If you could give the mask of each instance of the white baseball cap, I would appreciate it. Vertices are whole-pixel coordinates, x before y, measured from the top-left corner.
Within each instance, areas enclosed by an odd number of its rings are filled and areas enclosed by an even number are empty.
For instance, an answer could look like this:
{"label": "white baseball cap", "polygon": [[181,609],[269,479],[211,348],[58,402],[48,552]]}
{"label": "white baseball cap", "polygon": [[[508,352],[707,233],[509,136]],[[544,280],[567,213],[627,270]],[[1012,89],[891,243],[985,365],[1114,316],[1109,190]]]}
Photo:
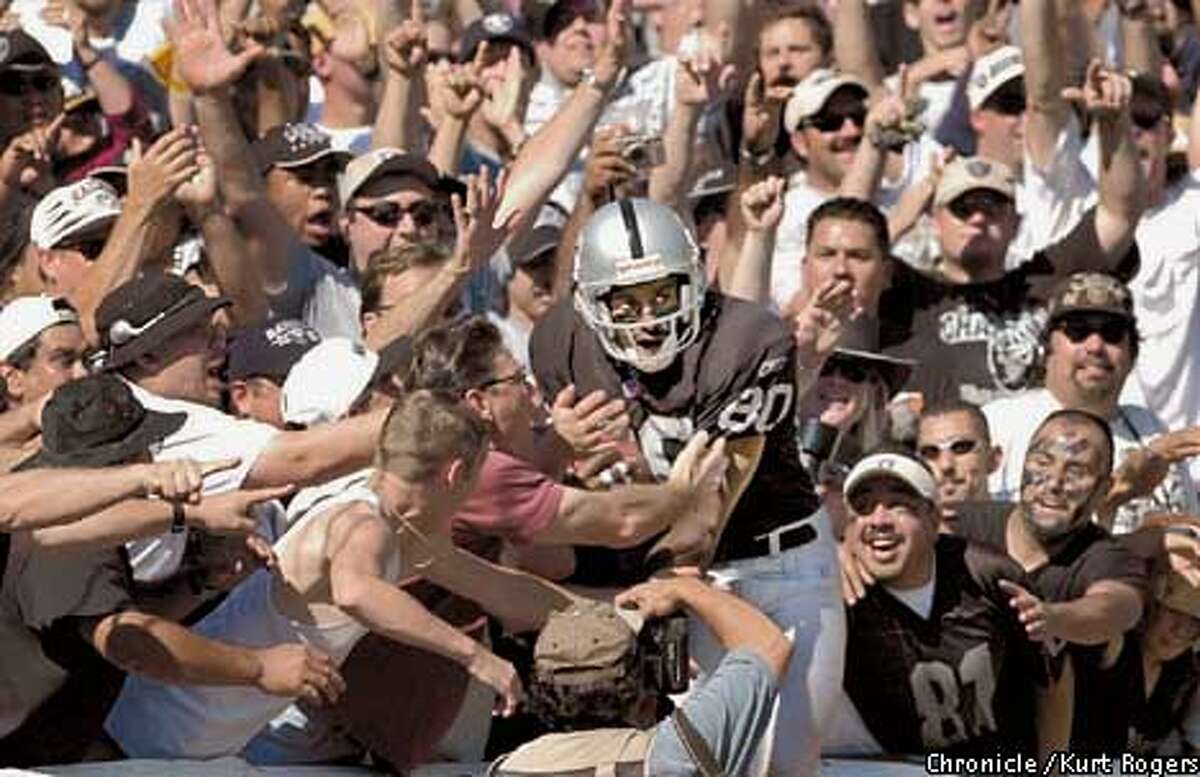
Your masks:
{"label": "white baseball cap", "polygon": [[62,324],[78,324],[79,316],[73,307],[64,299],[42,295],[20,297],[12,300],[0,310],[0,361],[7,361],[17,350],[51,327]]}
{"label": "white baseball cap", "polygon": [[436,189],[439,182],[438,170],[423,156],[406,152],[396,148],[385,147],[370,150],[348,162],[339,180],[339,195],[343,208],[369,181],[389,173],[410,175],[422,181],[432,189]]}
{"label": "white baseball cap", "polygon": [[860,460],[851,470],[844,483],[843,492],[849,502],[856,488],[875,478],[890,478],[906,485],[917,495],[935,504],[937,503],[937,486],[933,476],[927,467],[915,459],[903,454],[886,452],[869,455]]}
{"label": "white baseball cap", "polygon": [[1021,49],[1010,44],[999,48],[978,59],[974,64],[966,89],[969,106],[973,110],[978,110],[988,98],[1008,82],[1024,76],[1025,72]]}
{"label": "white baseball cap", "polygon": [[343,418],[361,397],[370,384],[379,362],[378,354],[347,338],[328,338],[311,348],[293,365],[284,382],[281,393],[281,413],[285,423],[309,426],[332,422]]}
{"label": "white baseball cap", "polygon": [[116,190],[109,184],[96,178],[85,178],[74,183],[53,189],[35,207],[31,218],[30,233],[31,242],[39,248],[50,249],[60,245],[69,238],[92,231],[103,225],[111,225],[121,213],[121,202]]}
{"label": "white baseball cap", "polygon": [[994,191],[1012,200],[1016,198],[1016,179],[1010,166],[998,161],[977,156],[956,158],[946,165],[935,193],[934,202],[935,206],[944,206],[970,190],[981,189]]}
{"label": "white baseball cap", "polygon": [[794,86],[784,110],[784,127],[790,133],[796,131],[802,121],[819,113],[833,94],[842,87],[851,86],[862,91],[864,95],[869,94],[869,90],[865,82],[855,76],[820,67],[812,72]]}

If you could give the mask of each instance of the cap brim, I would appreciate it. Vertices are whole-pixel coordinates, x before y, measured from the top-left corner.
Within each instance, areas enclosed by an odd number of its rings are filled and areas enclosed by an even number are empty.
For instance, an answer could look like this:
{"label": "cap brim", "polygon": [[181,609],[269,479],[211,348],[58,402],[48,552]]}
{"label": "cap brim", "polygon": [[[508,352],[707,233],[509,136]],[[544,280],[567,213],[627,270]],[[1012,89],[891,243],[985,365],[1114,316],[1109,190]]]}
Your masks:
{"label": "cap brim", "polygon": [[[452,194],[454,190],[445,188],[451,186],[447,181],[454,181],[438,174],[436,170],[426,159],[410,154],[398,154],[388,157],[379,163],[350,188],[340,192],[343,206],[371,182],[387,175],[408,175],[418,179],[436,191],[446,191]],[[461,191],[465,192],[465,185]]]}
{"label": "cap brim", "polygon": [[111,349],[108,360],[104,363],[104,369],[113,370],[128,364],[141,356],[157,349],[170,338],[203,320],[217,310],[232,305],[232,300],[223,297],[217,298],[203,297],[152,327],[128,343]]}
{"label": "cap brim", "polygon": [[1015,192],[1007,191],[996,186],[972,180],[969,185],[950,188],[944,193],[938,193],[935,197],[935,206],[944,206],[972,191],[990,191],[1005,197],[1015,203]]}
{"label": "cap brim", "polygon": [[1130,323],[1137,321],[1135,315],[1125,310],[1117,310],[1109,307],[1091,306],[1073,306],[1071,307],[1058,310],[1051,314],[1047,320],[1047,327],[1072,314],[1079,313],[1097,313],[1115,316],[1121,318]]}
{"label": "cap brim", "polygon": [[839,347],[834,349],[834,355],[862,360],[870,363],[873,368],[879,371],[888,387],[889,395],[895,395],[906,385],[917,365],[915,360],[894,357],[879,353]]}
{"label": "cap brim", "polygon": [[352,153],[328,147],[317,150],[303,158],[284,161],[271,161],[261,163],[264,169],[272,168],[291,169],[303,167],[329,156],[339,157],[343,164],[353,158]]}
{"label": "cap brim", "polygon": [[187,413],[169,413],[147,410],[141,423],[127,435],[118,441],[84,451],[70,454],[56,454],[44,449],[14,467],[14,471],[41,468],[85,467],[104,467],[126,463],[140,454],[146,452],[151,446],[182,428],[187,419]]}

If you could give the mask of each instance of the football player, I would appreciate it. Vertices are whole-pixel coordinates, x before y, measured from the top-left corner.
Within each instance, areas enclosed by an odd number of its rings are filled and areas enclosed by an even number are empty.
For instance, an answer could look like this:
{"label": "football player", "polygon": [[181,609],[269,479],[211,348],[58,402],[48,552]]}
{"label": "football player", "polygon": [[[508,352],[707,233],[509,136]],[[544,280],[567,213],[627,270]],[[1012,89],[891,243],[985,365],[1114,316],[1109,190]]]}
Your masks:
{"label": "football player", "polygon": [[[549,396],[572,384],[580,397],[598,389],[627,402],[641,455],[657,478],[667,477],[674,457],[697,430],[726,439],[730,462],[718,525],[698,526],[679,521],[651,547],[642,547],[640,577],[664,566],[713,563],[713,571],[729,579],[734,589],[785,629],[795,627],[796,647],[787,676],[782,680],[771,762],[773,775],[809,775],[818,771],[820,729],[830,718],[842,674],[845,616],[839,599],[836,545],[807,473],[801,466],[795,442],[796,345],[789,327],[765,308],[708,290],[695,239],[673,210],[646,199],[623,199],[600,208],[585,225],[576,249],[573,298],[560,301],[536,326],[530,343],[531,362],[544,395]],[[692,635],[692,653],[704,668],[715,667],[721,655],[712,637],[699,627]],[[605,564],[610,579],[590,583],[616,585],[630,581],[611,578],[612,563]],[[580,553],[579,563],[587,566],[589,553]]]}
{"label": "football player", "polygon": [[1030,639],[999,584],[1003,580],[1028,585],[1024,571],[1003,553],[939,532],[938,483],[926,465],[904,454],[880,452],[861,459],[846,478],[845,492],[853,521],[846,534],[854,556],[875,582],[849,609],[844,689],[853,705],[826,746],[825,753],[992,755],[998,751],[1033,753],[1035,733],[1042,757],[1066,746],[1070,728],[1070,683],[1049,681],[1051,673],[1040,644]]}

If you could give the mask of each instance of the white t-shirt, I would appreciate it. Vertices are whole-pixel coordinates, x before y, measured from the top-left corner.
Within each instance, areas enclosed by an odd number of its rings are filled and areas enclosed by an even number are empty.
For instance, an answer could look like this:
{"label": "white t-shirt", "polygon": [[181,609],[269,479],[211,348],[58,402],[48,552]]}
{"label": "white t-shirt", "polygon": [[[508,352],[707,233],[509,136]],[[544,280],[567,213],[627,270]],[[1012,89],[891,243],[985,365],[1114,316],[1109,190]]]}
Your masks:
{"label": "white t-shirt", "polygon": [[373,126],[365,126],[345,128],[332,128],[315,121],[313,125],[330,136],[331,147],[335,150],[349,152],[357,156],[365,153],[371,149]]}
{"label": "white t-shirt", "polygon": [[[184,413],[187,417],[182,427],[151,448],[151,454],[155,462],[188,458],[201,462],[237,458],[241,460],[237,467],[209,475],[204,479],[202,495],[218,494],[240,489],[262,453],[279,432],[275,427],[247,419],[237,419],[213,408],[186,401],[166,399],[130,383],[134,396],[149,410],[167,413]],[[166,533],[156,537],[131,541],[127,545],[135,579],[142,582],[155,582],[168,579],[178,570],[186,548],[187,530],[179,533]]]}
{"label": "white t-shirt", "polygon": [[[1168,190],[1165,202],[1144,214],[1137,227],[1136,238],[1141,258],[1141,269],[1129,284],[1134,297],[1138,329],[1142,337],[1139,355],[1135,367],[1136,382],[1147,406],[1153,410],[1169,429],[1176,430],[1200,424],[1200,307],[1197,303],[1200,289],[1200,178],[1193,172]],[[1200,474],[1200,459],[1193,459],[1191,465],[1193,478]]]}
{"label": "white t-shirt", "polygon": [[[993,443],[1003,451],[1001,466],[990,478],[989,485],[993,498],[1012,500],[1018,499],[1025,453],[1036,429],[1050,413],[1061,408],[1062,404],[1043,388],[992,401],[982,408],[989,422]],[[1114,534],[1128,533],[1138,528],[1146,514],[1163,511],[1196,513],[1198,506],[1194,485],[1185,467],[1173,465],[1164,480],[1150,497],[1131,501],[1118,509],[1112,530]],[[1109,421],[1116,449],[1115,466],[1120,464],[1130,450],[1143,446],[1165,430],[1160,420],[1144,407],[1121,404],[1116,418]]]}

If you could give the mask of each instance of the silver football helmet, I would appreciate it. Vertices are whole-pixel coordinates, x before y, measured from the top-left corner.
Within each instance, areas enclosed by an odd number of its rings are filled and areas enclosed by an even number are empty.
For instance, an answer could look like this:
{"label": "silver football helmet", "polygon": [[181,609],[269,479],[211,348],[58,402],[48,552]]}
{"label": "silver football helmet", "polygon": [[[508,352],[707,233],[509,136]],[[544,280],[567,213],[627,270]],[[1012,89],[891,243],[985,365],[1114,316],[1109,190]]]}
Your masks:
{"label": "silver football helmet", "polygon": [[[706,293],[706,283],[699,250],[693,236],[676,213],[670,208],[647,199],[623,199],[599,209],[586,224],[576,249],[574,266],[575,306],[587,324],[595,331],[608,355],[647,373],[658,372],[670,366],[677,356],[697,339],[701,326],[701,313]],[[679,307],[675,311],[649,320],[614,322],[608,296],[614,289],[633,286],[670,277],[678,278]],[[634,336],[640,331],[660,333],[667,329],[666,338],[654,348],[639,345]]]}

